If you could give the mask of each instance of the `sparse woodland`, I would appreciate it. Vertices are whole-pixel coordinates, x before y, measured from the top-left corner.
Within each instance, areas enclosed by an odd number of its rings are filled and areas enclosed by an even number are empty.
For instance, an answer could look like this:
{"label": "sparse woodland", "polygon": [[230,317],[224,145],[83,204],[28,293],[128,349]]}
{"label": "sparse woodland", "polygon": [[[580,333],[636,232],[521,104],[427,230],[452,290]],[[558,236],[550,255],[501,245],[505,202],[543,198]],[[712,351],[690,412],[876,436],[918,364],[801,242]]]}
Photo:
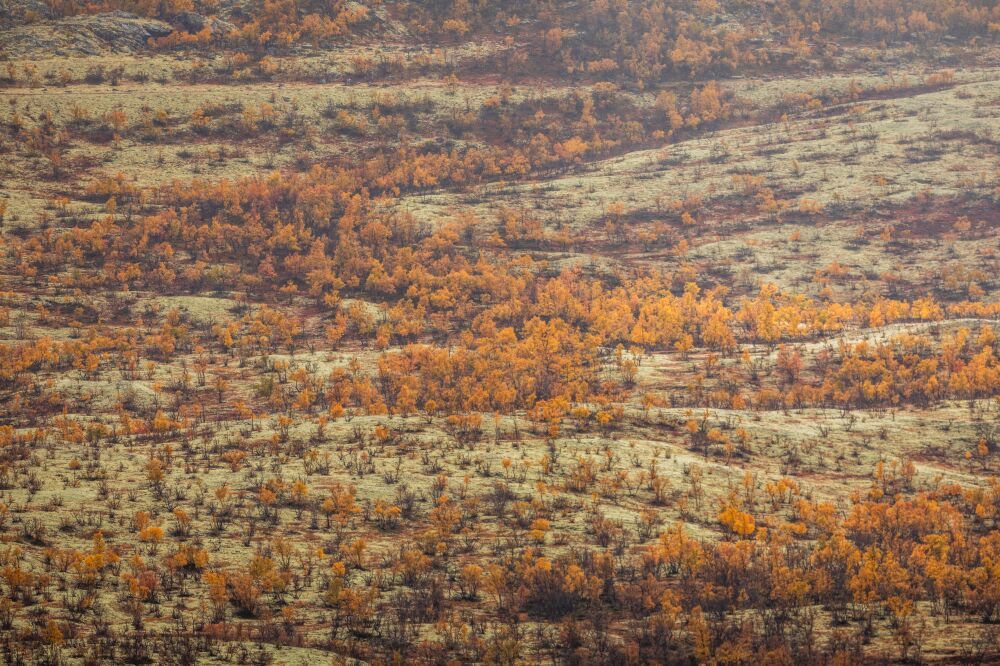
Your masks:
{"label": "sparse woodland", "polygon": [[[1000,659],[1000,52],[1000,6],[987,0],[682,1],[306,0],[13,0],[0,16],[0,512],[0,653],[5,664],[622,664],[734,664],[993,663]],[[124,21],[148,31],[126,49]]]}

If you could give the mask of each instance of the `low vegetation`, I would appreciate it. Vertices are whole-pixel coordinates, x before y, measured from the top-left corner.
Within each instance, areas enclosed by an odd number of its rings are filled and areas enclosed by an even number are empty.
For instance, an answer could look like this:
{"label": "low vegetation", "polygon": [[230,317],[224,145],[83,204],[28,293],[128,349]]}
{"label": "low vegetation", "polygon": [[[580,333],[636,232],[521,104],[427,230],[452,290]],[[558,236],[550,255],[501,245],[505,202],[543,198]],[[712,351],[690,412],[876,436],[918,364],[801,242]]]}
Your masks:
{"label": "low vegetation", "polygon": [[153,663],[592,664],[991,663],[1000,657],[1000,462],[1000,282],[997,4],[978,0],[918,2],[519,2],[18,1],[0,19],[0,153],[0,497],[0,642],[5,663]]}

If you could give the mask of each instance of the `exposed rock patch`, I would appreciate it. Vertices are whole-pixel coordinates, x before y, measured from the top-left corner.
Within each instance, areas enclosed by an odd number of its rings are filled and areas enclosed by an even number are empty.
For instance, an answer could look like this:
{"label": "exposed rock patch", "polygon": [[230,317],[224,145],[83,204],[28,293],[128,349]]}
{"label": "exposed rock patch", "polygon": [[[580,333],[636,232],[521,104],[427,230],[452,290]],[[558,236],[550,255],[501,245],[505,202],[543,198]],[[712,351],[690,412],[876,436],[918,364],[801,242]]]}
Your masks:
{"label": "exposed rock patch", "polygon": [[20,25],[0,33],[0,53],[13,58],[22,58],[59,55],[98,55],[104,53],[134,52],[147,48],[149,39],[162,37],[170,34],[175,29],[163,21],[138,17],[123,10],[98,14],[76,16],[58,20],[50,20]]}

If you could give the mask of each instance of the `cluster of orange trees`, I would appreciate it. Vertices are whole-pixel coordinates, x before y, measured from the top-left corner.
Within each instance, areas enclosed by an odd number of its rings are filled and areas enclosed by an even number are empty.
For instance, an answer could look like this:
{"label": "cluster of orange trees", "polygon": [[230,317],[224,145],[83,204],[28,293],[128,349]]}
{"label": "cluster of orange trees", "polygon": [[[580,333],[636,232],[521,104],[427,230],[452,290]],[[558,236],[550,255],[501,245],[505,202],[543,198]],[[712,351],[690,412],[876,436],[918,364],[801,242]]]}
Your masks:
{"label": "cluster of orange trees", "polygon": [[[823,53],[843,37],[875,41],[903,38],[922,41],[948,34],[966,37],[991,36],[999,18],[995,4],[984,0],[928,0],[903,6],[893,2],[778,2],[759,7],[723,7],[715,0],[704,0],[693,5],[675,0],[600,1],[572,9],[545,1],[489,2],[354,3],[345,1],[263,0],[227,14],[238,25],[229,35],[219,35],[234,46],[260,55],[300,44],[324,45],[371,27],[376,11],[398,16],[415,34],[456,41],[478,34],[508,35],[509,45],[517,44],[517,60],[530,70],[554,65],[575,76],[624,79],[642,86],[678,76],[700,78],[707,74],[723,76],[771,64],[792,62],[815,51]],[[47,0],[50,10],[58,16],[121,9],[168,20],[181,12],[197,10],[212,14],[218,9],[215,3],[186,0],[162,0],[82,2],[75,0]],[[208,40],[169,38],[164,45],[203,46]],[[743,28],[713,20],[734,10]],[[767,51],[760,48],[766,38],[775,41]],[[749,26],[772,27],[758,32]]]}
{"label": "cluster of orange trees", "polygon": [[909,405],[926,407],[943,400],[964,400],[991,399],[1000,389],[1000,358],[997,354],[994,328],[986,323],[974,334],[967,328],[961,328],[939,340],[927,334],[902,334],[881,342],[840,343],[811,351],[797,349],[797,345],[781,343],[772,355],[767,350],[754,355],[745,349],[741,355],[716,368],[717,357],[711,354],[709,370],[698,375],[680,402],[693,405],[705,403],[724,408],[789,409],[811,406],[842,409],[893,408]]}
{"label": "cluster of orange trees", "polygon": [[[107,543],[98,529],[88,549],[46,547],[40,564],[31,564],[19,547],[0,550],[0,580],[7,594],[0,608],[9,618],[13,602],[30,605],[35,598],[68,588],[67,609],[76,617],[104,615],[94,603],[102,586],[112,586],[139,631],[148,608],[197,593],[206,603],[200,626],[206,639],[268,638],[262,632],[278,620],[281,628],[271,639],[300,645],[298,610],[316,594],[328,616],[326,647],[369,660],[397,655],[423,663],[451,659],[504,664],[551,650],[558,663],[576,663],[573,658],[618,663],[762,662],[787,663],[797,659],[861,662],[866,638],[879,626],[888,626],[892,657],[907,661],[921,655],[929,616],[942,621],[967,616],[988,624],[1000,616],[1000,547],[994,527],[1000,504],[1000,486],[972,489],[942,483],[913,494],[914,466],[878,466],[867,491],[856,495],[848,508],[810,498],[789,478],[761,485],[749,472],[720,503],[714,516],[726,537],[712,543],[693,537],[682,524],[658,526],[651,512],[633,528],[605,517],[595,502],[582,504],[586,533],[598,544],[547,555],[558,492],[541,481],[531,498],[518,499],[503,482],[488,496],[442,494],[422,517],[395,503],[361,507],[352,487],[336,485],[318,499],[305,482],[261,484],[255,502],[263,519],[280,511],[326,515],[327,540],[321,548],[274,536],[245,564],[227,566],[189,539],[193,529],[221,530],[240,514],[253,520],[256,509],[223,485],[215,490],[210,529],[180,507],[154,523],[149,513],[140,512],[125,522],[142,545],[131,554]],[[487,565],[466,556],[463,540],[483,515],[496,521],[506,536]],[[350,536],[358,530],[405,531],[415,524],[420,535],[391,554],[374,555],[366,538]],[[475,619],[486,616],[549,627],[540,634],[506,634]],[[36,637],[19,636],[24,642],[62,643],[60,624],[38,626]],[[816,623],[819,608],[832,617],[836,635],[823,639]],[[647,500],[656,485],[655,476],[629,493]],[[251,633],[233,633],[240,617],[260,620]],[[419,639],[416,626],[435,622],[442,632]],[[113,632],[105,632],[106,650],[125,650]],[[165,463],[149,464],[151,483]],[[574,492],[586,493],[593,482],[585,480]],[[387,588],[400,590],[388,600],[380,591]],[[694,483],[686,498],[700,501]],[[658,527],[659,537],[649,540],[648,530]],[[556,478],[543,468],[542,479]]]}
{"label": "cluster of orange trees", "polygon": [[[9,385],[33,371],[77,369],[92,377],[104,366],[136,374],[142,355],[165,361],[200,347],[244,354],[296,349],[318,329],[329,345],[361,340],[383,349],[393,345],[412,345],[383,357],[377,401],[364,406],[409,414],[433,397],[439,409],[507,412],[559,397],[575,403],[613,394],[628,376],[614,378],[600,371],[617,345],[639,352],[687,352],[700,347],[731,356],[743,342],[770,345],[905,321],[930,322],[957,315],[996,316],[996,304],[942,304],[929,297],[909,302],[880,298],[849,304],[782,292],[767,284],[755,293],[735,297],[723,286],[701,290],[686,273],[618,267],[613,284],[571,269],[553,275],[542,262],[508,248],[504,236],[517,235],[517,222],[505,211],[496,223],[463,213],[431,229],[390,205],[399,191],[465,181],[464,156],[403,151],[395,162],[379,157],[359,166],[234,181],[175,183],[151,191],[133,186],[123,175],[94,182],[87,192],[109,211],[93,223],[6,239],[8,253],[18,273],[38,286],[68,295],[79,289],[156,290],[162,293],[239,292],[250,298],[309,304],[294,314],[267,307],[209,331],[194,331],[172,314],[162,325],[139,327],[80,326],[81,339],[3,345],[3,378]],[[994,346],[984,331],[973,351],[968,336],[937,352],[919,341],[903,339],[882,347],[843,347],[835,357],[821,353],[818,384],[799,383],[799,371],[789,370],[783,405],[822,404],[857,406],[985,395],[996,388]],[[741,404],[777,406],[767,392]]]}
{"label": "cluster of orange trees", "polygon": [[[121,177],[94,182],[88,193],[107,210],[90,223],[4,240],[22,289],[46,290],[56,299],[31,313],[39,325],[67,325],[73,335],[0,344],[0,387],[9,398],[0,447],[6,464],[22,463],[53,439],[80,448],[120,439],[152,443],[145,479],[157,501],[170,501],[169,478],[179,472],[171,441],[180,440],[190,466],[194,439],[211,421],[242,423],[248,436],[273,424],[273,438],[217,449],[211,462],[241,473],[256,457],[302,454],[307,470],[328,470],[332,462],[291,434],[297,421],[313,422],[318,442],[329,423],[361,414],[439,417],[463,447],[480,438],[485,414],[529,416],[552,443],[572,418],[579,433],[621,425],[639,365],[647,353],[723,357],[747,374],[713,371],[728,390],[694,400],[742,409],[835,406],[847,409],[993,396],[1000,387],[995,332],[987,325],[942,336],[902,335],[882,343],[843,343],[804,357],[799,345],[853,329],[963,317],[997,317],[997,304],[872,298],[852,304],[782,292],[770,285],[742,295],[688,281],[685,273],[618,267],[609,279],[576,268],[556,272],[502,241],[514,225],[508,212],[495,224],[465,214],[432,228],[391,207],[391,192],[430,184],[397,180],[407,167],[378,161],[358,167],[216,183],[196,182],[143,191]],[[431,509],[417,514],[406,495],[360,503],[350,487],[319,494],[305,482],[255,476],[243,492],[218,487],[206,516],[174,507],[166,520],[137,514],[132,524],[140,551],[108,548],[97,530],[90,551],[49,548],[40,567],[9,551],[1,574],[11,598],[26,603],[61,580],[78,592],[77,607],[88,613],[102,584],[115,585],[137,628],[150,607],[194,588],[211,610],[201,635],[232,639],[231,618],[259,618],[261,633],[279,609],[284,619],[278,641],[296,642],[295,602],[317,592],[331,615],[330,646],[368,658],[396,653],[426,660],[456,658],[509,663],[503,657],[550,649],[600,661],[741,661],[860,657],[863,635],[887,624],[901,659],[919,654],[927,612],[994,620],[1000,606],[994,518],[1000,503],[997,490],[944,485],[913,495],[913,465],[877,470],[871,487],[845,511],[807,497],[790,479],[762,485],[751,477],[708,512],[726,537],[718,543],[695,539],[681,527],[663,528],[651,507],[672,503],[698,507],[704,500],[695,469],[681,498],[655,470],[617,471],[609,448],[603,472],[593,460],[502,462],[502,482],[483,496],[436,481]],[[308,517],[336,535],[316,550],[275,538],[243,565],[219,563],[190,536],[240,523],[252,537],[257,526]],[[76,399],[48,379],[62,375],[92,380],[113,375],[152,383],[154,405],[138,408],[122,396],[113,423],[83,422],[65,416]],[[562,494],[587,496],[635,498],[644,508],[635,531],[583,501],[589,545],[555,555],[547,551]],[[132,317],[128,293],[231,292],[241,313],[198,324],[177,310]],[[315,346],[350,349],[369,344],[382,351],[367,368],[356,361],[323,374],[282,357]],[[449,620],[470,605],[483,617],[537,619],[555,633],[529,637]],[[507,537],[488,566],[462,553],[484,513],[495,519]],[[817,607],[864,630],[820,648],[811,629]],[[361,535],[370,530],[413,536],[398,552],[377,563]],[[252,391],[235,391],[227,378],[233,358],[260,368]],[[84,288],[116,294],[102,314],[73,306]],[[451,628],[437,639],[418,641],[416,626],[436,621]],[[537,469],[536,494],[520,496],[505,483],[525,478]],[[359,475],[373,472],[368,449],[343,463]],[[381,425],[371,437],[371,451],[395,444],[397,435]],[[762,371],[772,378],[753,395],[740,385],[760,383]],[[24,296],[4,294],[5,317]],[[170,390],[153,379],[170,367]],[[709,444],[727,439],[714,430],[702,433]],[[59,642],[52,630],[31,640]],[[978,456],[988,456],[992,443],[983,439]]]}
{"label": "cluster of orange trees", "polygon": [[[848,37],[877,41],[903,38],[923,41],[947,33],[966,36],[988,35],[998,16],[994,3],[976,0],[914,2],[904,6],[891,2],[775,2],[762,7],[734,6],[708,0],[693,4],[669,0],[598,1],[570,9],[551,3],[528,0],[521,2],[436,2],[407,4],[404,13],[415,32],[457,38],[473,31],[519,28],[514,34],[529,45],[534,64],[544,67],[548,62],[575,76],[627,80],[641,86],[676,77],[722,76],[758,67],[791,62],[804,55],[826,52],[837,39]],[[727,13],[741,17],[737,25],[714,20]],[[770,39],[768,50],[759,48]],[[756,32],[753,26],[771,28]]]}
{"label": "cluster of orange trees", "polygon": [[881,344],[860,343],[842,346],[831,363],[831,355],[822,355],[815,360],[823,384],[799,390],[791,387],[785,395],[790,404],[834,404],[847,407],[883,406],[910,403],[926,406],[944,397],[955,399],[972,399],[996,395],[1000,389],[1000,359],[997,355],[995,332],[991,326],[983,326],[979,334],[974,336],[964,328],[936,344],[926,336],[903,335]]}

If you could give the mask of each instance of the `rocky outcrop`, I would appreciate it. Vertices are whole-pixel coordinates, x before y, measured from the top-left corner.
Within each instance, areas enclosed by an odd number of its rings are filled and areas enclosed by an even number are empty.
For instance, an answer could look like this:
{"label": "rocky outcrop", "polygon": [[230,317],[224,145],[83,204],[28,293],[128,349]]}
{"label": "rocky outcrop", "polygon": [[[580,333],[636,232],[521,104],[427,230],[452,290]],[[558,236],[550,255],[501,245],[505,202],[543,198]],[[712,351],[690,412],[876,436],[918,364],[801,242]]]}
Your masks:
{"label": "rocky outcrop", "polygon": [[93,15],[83,15],[57,20],[48,20],[20,25],[0,32],[0,53],[12,58],[46,57],[66,55],[96,55],[110,53],[134,52],[147,48],[149,39],[169,35],[175,28],[162,21],[139,17],[121,10]]}

